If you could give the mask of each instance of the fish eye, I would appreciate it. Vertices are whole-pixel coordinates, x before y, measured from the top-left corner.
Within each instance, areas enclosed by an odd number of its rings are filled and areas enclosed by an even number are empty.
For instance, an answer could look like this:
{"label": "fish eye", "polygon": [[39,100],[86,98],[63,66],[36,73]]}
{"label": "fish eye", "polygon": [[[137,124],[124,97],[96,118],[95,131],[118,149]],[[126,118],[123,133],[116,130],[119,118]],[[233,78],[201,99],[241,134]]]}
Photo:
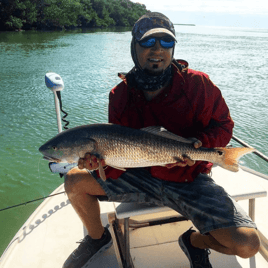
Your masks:
{"label": "fish eye", "polygon": [[57,147],[56,146],[52,146],[53,151],[54,150],[57,150]]}

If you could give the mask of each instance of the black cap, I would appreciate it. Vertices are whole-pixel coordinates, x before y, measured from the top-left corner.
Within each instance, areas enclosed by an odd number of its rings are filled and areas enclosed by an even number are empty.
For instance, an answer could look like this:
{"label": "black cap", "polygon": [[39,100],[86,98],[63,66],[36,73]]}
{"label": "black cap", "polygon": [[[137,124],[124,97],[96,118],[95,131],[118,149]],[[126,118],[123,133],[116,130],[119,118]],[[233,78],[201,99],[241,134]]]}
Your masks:
{"label": "black cap", "polygon": [[148,12],[139,19],[135,24],[132,31],[132,36],[136,39],[134,40],[139,41],[153,34],[158,33],[165,33],[169,35],[175,40],[176,40],[175,33],[175,29],[173,24],[166,16],[161,13],[155,12]]}

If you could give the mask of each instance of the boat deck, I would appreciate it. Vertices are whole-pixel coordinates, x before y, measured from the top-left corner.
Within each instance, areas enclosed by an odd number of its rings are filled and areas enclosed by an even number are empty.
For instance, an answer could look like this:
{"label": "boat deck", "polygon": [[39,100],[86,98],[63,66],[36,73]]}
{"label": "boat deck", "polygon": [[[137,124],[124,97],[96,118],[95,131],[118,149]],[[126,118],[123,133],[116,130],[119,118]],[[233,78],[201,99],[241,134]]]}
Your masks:
{"label": "boat deck", "polygon": [[[76,242],[81,240],[84,236],[85,232],[81,222],[70,204],[66,194],[61,194],[45,200],[30,217],[14,237],[10,244],[1,258],[0,265],[1,268],[12,268],[16,267],[25,268],[53,268],[61,267],[68,256],[78,245]],[[132,260],[135,268],[157,267],[181,267],[186,268],[190,267],[189,262],[178,245],[178,237],[193,224],[189,221],[183,221],[181,222],[169,223],[153,226],[134,229],[130,229],[130,251]],[[110,229],[114,238],[114,245],[88,267],[95,268],[123,268],[119,252],[119,248],[114,235],[113,220],[115,216],[115,207],[113,203],[109,202],[100,202],[101,208],[101,214],[103,225],[110,223]],[[250,259],[244,259],[234,256],[229,256],[211,251],[210,259],[213,267],[218,268],[224,267],[241,268],[268,268],[268,259],[266,259],[259,253]],[[268,238],[268,197],[256,198],[255,205],[255,220],[259,229],[266,238]],[[250,175],[254,182],[268,192],[268,180],[255,175]],[[134,216],[133,219],[138,220],[155,217],[166,216],[170,213],[177,213],[174,211],[166,211],[159,214],[150,214],[139,216]],[[238,201],[247,212],[249,209],[249,204],[248,200]],[[240,187],[243,187],[244,172],[238,172],[236,179],[242,182]],[[63,184],[52,193],[64,191]],[[264,249],[268,251],[268,241],[264,239]],[[218,175],[214,168],[213,177]]]}
{"label": "boat deck", "polygon": [[[183,253],[178,244],[178,237],[192,226],[191,221],[181,221],[183,222],[172,223],[155,226],[139,228],[134,230],[130,229],[130,250],[133,263],[135,268],[152,268],[150,267],[159,268],[176,268],[174,267],[183,268],[190,268],[189,262],[185,254]],[[225,255],[211,250],[210,259],[212,266],[216,268],[224,268],[228,267],[237,268],[264,268],[268,267],[267,261],[263,258],[261,254],[259,253],[250,259],[243,259],[239,257]],[[139,219],[136,216],[135,220],[143,220],[146,218],[143,217]]]}

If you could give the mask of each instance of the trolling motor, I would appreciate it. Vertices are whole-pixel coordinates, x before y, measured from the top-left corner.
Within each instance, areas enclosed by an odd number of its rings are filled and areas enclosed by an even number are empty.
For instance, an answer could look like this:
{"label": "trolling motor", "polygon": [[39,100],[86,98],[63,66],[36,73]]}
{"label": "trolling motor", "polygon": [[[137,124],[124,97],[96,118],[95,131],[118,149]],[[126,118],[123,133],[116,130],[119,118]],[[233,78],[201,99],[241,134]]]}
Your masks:
{"label": "trolling motor", "polygon": [[[62,132],[61,119],[59,104],[59,100],[62,99],[57,97],[64,88],[64,84],[62,79],[58,74],[50,72],[45,75],[45,82],[47,87],[53,91],[54,95],[55,105],[57,118],[58,130],[59,133]],[[59,94],[57,93],[58,91],[59,93]]]}
{"label": "trolling motor", "polygon": [[[60,75],[57,74],[53,72],[50,72],[45,74],[45,82],[47,87],[52,90],[54,94],[55,106],[57,118],[58,132],[62,132],[62,129],[61,120],[65,123],[64,128],[65,129],[69,129],[66,127],[70,124],[69,123],[65,118],[67,117],[68,113],[65,112],[62,108],[61,94],[60,93],[64,88],[64,83]],[[60,173],[61,176],[69,170],[77,165],[78,164],[58,163],[50,162],[49,165],[51,172],[56,173]],[[61,119],[61,115],[60,111],[64,113],[64,115]]]}

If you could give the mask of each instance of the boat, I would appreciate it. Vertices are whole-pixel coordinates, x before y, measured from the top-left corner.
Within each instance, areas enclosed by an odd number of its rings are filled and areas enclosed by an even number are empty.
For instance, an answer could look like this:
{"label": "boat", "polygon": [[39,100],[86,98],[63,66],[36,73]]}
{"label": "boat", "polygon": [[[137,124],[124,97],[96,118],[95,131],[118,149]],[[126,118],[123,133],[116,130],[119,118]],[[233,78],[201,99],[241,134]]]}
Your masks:
{"label": "boat", "polygon": [[[150,206],[143,204],[110,202],[100,201],[102,226],[108,226],[113,240],[113,245],[87,266],[91,268],[164,268],[172,268],[176,267],[185,268],[190,267],[189,261],[180,248],[178,242],[178,237],[192,225],[191,221],[183,217],[175,211],[166,207]],[[64,190],[63,183],[51,193],[50,198],[46,198],[37,208],[19,230],[7,247],[0,259],[0,268],[12,268],[16,267],[25,268],[53,268],[61,267],[71,252],[79,245],[75,242],[81,241],[87,233],[81,221],[72,207]],[[259,252],[254,256],[248,259],[221,254],[211,250],[210,259],[212,266],[216,268],[268,268],[268,199],[267,195],[268,189],[268,176],[240,165],[238,172],[231,172],[218,166],[212,166],[212,178],[228,192],[244,209],[257,224],[261,245]],[[251,146],[234,136],[233,139],[247,147]],[[57,95],[54,89],[56,110],[59,113],[59,108],[57,101]],[[267,157],[256,151],[259,156],[268,161]],[[61,126],[58,121],[58,130],[61,131]],[[57,90],[61,90],[64,88],[59,86]],[[52,169],[55,173],[58,169]],[[61,81],[57,79],[54,83]]]}

